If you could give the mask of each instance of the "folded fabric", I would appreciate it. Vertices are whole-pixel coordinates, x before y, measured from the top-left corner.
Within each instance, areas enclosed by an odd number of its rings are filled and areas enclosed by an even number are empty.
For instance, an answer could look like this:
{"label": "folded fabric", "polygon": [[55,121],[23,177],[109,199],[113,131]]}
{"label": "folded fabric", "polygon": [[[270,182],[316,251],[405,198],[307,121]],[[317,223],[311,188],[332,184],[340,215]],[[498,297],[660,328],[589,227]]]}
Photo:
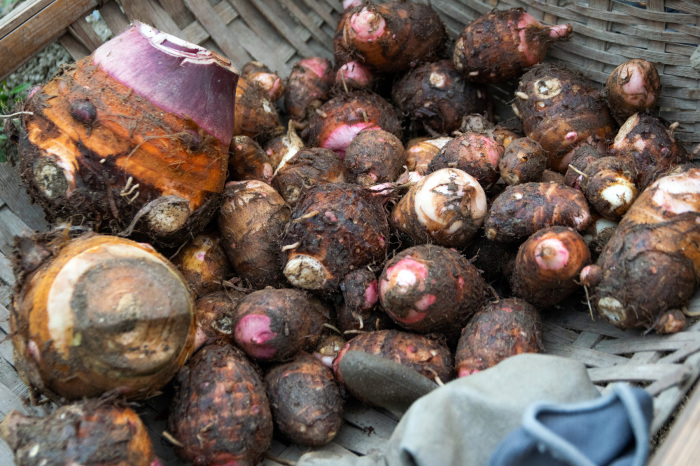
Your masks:
{"label": "folded fabric", "polygon": [[645,390],[624,384],[615,384],[607,395],[591,401],[571,404],[556,404],[545,402],[537,402],[530,406],[523,415],[522,426],[506,437],[497,448],[490,460],[489,466],[552,465],[592,466],[597,465],[644,466],[648,455],[649,431],[653,413],[653,399]]}
{"label": "folded fabric", "polygon": [[486,465],[495,449],[505,437],[519,427],[525,410],[536,401],[547,400],[553,403],[573,403],[599,398],[600,394],[589,378],[585,367],[582,363],[566,358],[551,355],[526,353],[511,357],[493,367],[470,376],[454,380],[418,399],[404,415],[390,438],[380,452],[362,457],[321,452],[313,452],[303,455],[298,462],[298,466],[409,466]]}

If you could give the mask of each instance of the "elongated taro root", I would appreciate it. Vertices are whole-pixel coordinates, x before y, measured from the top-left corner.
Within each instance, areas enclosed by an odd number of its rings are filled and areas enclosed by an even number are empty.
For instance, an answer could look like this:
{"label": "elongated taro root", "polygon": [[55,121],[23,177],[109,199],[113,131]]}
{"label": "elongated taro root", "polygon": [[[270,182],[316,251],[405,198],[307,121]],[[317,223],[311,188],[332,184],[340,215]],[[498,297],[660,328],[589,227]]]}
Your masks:
{"label": "elongated taro root", "polygon": [[194,355],[190,362],[180,370],[175,381],[175,393],[168,419],[168,431],[179,443],[175,451],[182,459],[195,465],[254,465],[270,447],[273,433],[273,424],[269,404],[260,375],[241,350],[229,344],[219,343],[204,347]]}
{"label": "elongated taro root", "polygon": [[621,64],[612,72],[606,81],[604,91],[611,113],[620,126],[631,116],[636,113],[651,113],[656,106],[661,92],[661,86],[660,77],[654,64],[642,59],[632,59]]}
{"label": "elongated taro root", "polygon": [[414,171],[422,175],[428,174],[428,166],[433,159],[448,142],[452,140],[452,137],[440,137],[438,138],[422,138],[409,141],[406,146],[406,166],[409,171]]}
{"label": "elongated taro root", "polygon": [[380,200],[369,190],[356,185],[329,183],[312,188],[295,207],[283,241],[283,248],[288,256],[283,272],[292,285],[303,289],[325,291],[336,291],[341,281],[351,271],[382,260],[388,248],[389,228],[386,214]]}
{"label": "elongated taro root", "polygon": [[54,240],[45,246],[51,254],[32,272],[19,280],[10,318],[15,364],[23,381],[54,399],[60,398],[73,399],[98,396],[114,389],[129,398],[145,398],[157,391],[167,383],[192,352],[195,339],[195,329],[192,296],[183,277],[172,264],[148,245],[117,237],[88,234],[69,241]]}
{"label": "elongated taro root", "polygon": [[291,213],[281,196],[270,186],[260,181],[254,180],[228,183],[224,194],[224,200],[218,216],[218,227],[224,239],[223,247],[238,276],[248,282],[257,289],[267,286],[279,287],[286,283],[282,273],[283,265],[283,257],[280,248],[280,241]]}
{"label": "elongated taro root", "polygon": [[381,129],[368,129],[360,132],[350,143],[346,149],[343,165],[346,180],[350,183],[355,183],[366,186],[395,181],[401,173],[406,163],[406,154],[401,140],[393,134]]}
{"label": "elongated taro root", "polygon": [[523,75],[516,93],[514,108],[521,121],[526,136],[539,143],[549,155],[549,168],[565,172],[568,161],[562,164],[562,159],[574,146],[583,141],[607,141],[613,139],[615,123],[603,98],[598,85],[581,74],[552,63],[546,63],[535,66]]}
{"label": "elongated taro root", "polygon": [[432,7],[411,2],[393,2],[376,5],[364,3],[340,17],[334,40],[335,62],[341,64],[355,60],[360,61],[381,72],[398,72],[405,71],[419,63],[436,58],[444,48],[447,36],[444,24],[437,13]]}
{"label": "elongated taro root", "polygon": [[[345,354],[350,351],[360,351],[394,361],[413,369],[424,376],[433,381],[447,382],[453,378],[454,359],[447,345],[441,340],[427,336],[395,330],[382,330],[359,334],[351,339],[340,352],[333,364],[333,368],[337,381],[345,383],[337,367]],[[351,391],[351,394],[362,401],[366,401],[356,391]]]}
{"label": "elongated taro root", "polygon": [[238,291],[234,289],[227,289],[210,293],[203,296],[195,302],[195,312],[197,329],[195,347],[195,351],[206,344],[210,344],[218,340],[231,340],[233,331],[232,323],[234,318],[234,311],[239,302],[245,295],[242,291]]}
{"label": "elongated taro root", "polygon": [[585,196],[593,210],[605,218],[615,221],[619,221],[637,197],[638,193],[636,183],[637,174],[632,164],[623,159],[608,156],[597,159],[588,164],[585,171],[580,184]]}
{"label": "elongated taro root", "polygon": [[487,201],[485,192],[476,179],[461,170],[450,168],[443,168],[427,175],[411,187],[394,208],[391,215],[391,225],[409,235],[418,244],[430,242],[443,246],[461,248],[466,247],[481,227],[487,212]]}
{"label": "elongated taro root", "polygon": [[264,381],[275,425],[281,434],[296,444],[315,447],[323,446],[333,440],[342,425],[343,400],[332,371],[320,361],[307,353],[302,353],[293,361],[275,367],[265,376]]}
{"label": "elongated taro root", "polygon": [[260,88],[264,95],[269,101],[274,102],[281,98],[285,91],[285,86],[282,80],[278,74],[273,72],[265,65],[256,61],[249,61],[241,69],[241,76],[247,80],[251,84]]}
{"label": "elongated taro root", "polygon": [[541,319],[538,310],[526,301],[515,298],[509,298],[486,304],[481,310],[474,315],[462,332],[458,344],[455,355],[455,363],[458,377],[464,377],[479,372],[495,365],[507,358],[522,353],[539,353],[544,352],[542,337]]}
{"label": "elongated taro root", "polygon": [[173,260],[173,264],[180,270],[192,291],[197,297],[220,289],[224,280],[230,275],[232,268],[223,248],[221,235],[217,232],[208,232],[197,235],[193,240],[180,250]]}
{"label": "elongated taro root", "polygon": [[547,155],[538,143],[528,138],[518,138],[508,145],[499,161],[499,172],[506,184],[513,185],[531,182],[539,181],[547,165]]}
{"label": "elongated taro root", "polygon": [[54,464],[99,464],[145,466],[159,466],[163,464],[155,453],[147,429],[135,411],[128,407],[97,400],[86,401],[62,406],[43,418],[25,415],[15,410],[11,411],[0,425],[0,436],[11,448],[15,456],[15,464],[30,466]]}
{"label": "elongated taro root", "polygon": [[311,187],[326,183],[342,183],[346,182],[343,160],[332,150],[315,147],[299,149],[293,156],[282,161],[275,172],[272,185],[281,195],[284,200],[289,206],[294,207],[297,203]]}
{"label": "elongated taro root", "polygon": [[239,135],[234,137],[229,148],[229,155],[228,166],[229,174],[228,179],[232,181],[259,180],[264,182],[270,184],[274,173],[274,168],[267,154],[255,140],[248,136]]}
{"label": "elongated taro root", "polygon": [[462,170],[476,179],[485,191],[497,182],[499,178],[498,168],[500,159],[504,152],[503,148],[496,143],[494,139],[484,134],[473,132],[469,132],[457,136],[445,145],[431,162],[428,167],[428,173],[448,167]]}
{"label": "elongated taro root", "polygon": [[637,173],[636,183],[639,190],[643,190],[657,178],[674,166],[686,163],[689,156],[684,146],[674,137],[673,132],[669,129],[654,116],[638,113],[631,116],[623,125],[618,132],[610,149],[610,154],[625,160],[633,165]]}
{"label": "elongated taro root", "polygon": [[238,85],[236,89],[235,112],[235,125],[233,131],[233,136],[248,136],[262,142],[279,134],[284,129],[280,125],[280,118],[278,110],[274,103],[267,98],[261,88],[249,82],[245,78],[241,77],[238,81]]}
{"label": "elongated taro root", "polygon": [[397,115],[392,105],[380,96],[369,91],[355,91],[341,94],[324,103],[310,119],[309,126],[302,135],[306,139],[309,146],[321,147],[332,150],[344,157],[346,148],[360,131],[370,128],[380,128],[401,138],[402,134],[401,125]]}
{"label": "elongated taro root", "polygon": [[689,301],[700,281],[700,168],[686,167],[681,170],[658,179],[641,194],[625,215],[594,266],[584,268],[581,273],[581,282],[592,288],[591,303],[601,317],[620,328],[650,328],[670,310],[679,309]]}
{"label": "elongated taro root", "polygon": [[300,350],[312,351],[324,335],[324,324],[330,323],[330,310],[323,302],[298,289],[277,289],[268,288],[253,292],[240,300],[236,308],[232,325],[234,329],[233,336],[238,346],[254,359],[264,361],[282,361],[290,359]]}
{"label": "elongated taro root", "polygon": [[519,77],[525,69],[543,61],[550,45],[556,41],[570,39],[573,30],[570,24],[550,26],[544,26],[521,8],[514,8],[507,10],[493,10],[469,23],[457,39],[454,50],[453,59],[456,69],[463,73],[470,80],[487,84],[505,82]]}
{"label": "elongated taro root", "polygon": [[511,287],[514,295],[521,298],[539,308],[546,308],[562,302],[567,297],[580,287],[578,280],[580,271],[591,262],[590,252],[582,236],[578,232],[568,227],[556,226],[542,229],[532,235],[520,246],[511,278]]}
{"label": "elongated taro root", "polygon": [[457,251],[438,246],[423,245],[406,249],[387,261],[379,279],[380,300],[383,308],[396,323],[405,328],[420,333],[442,333],[451,341],[456,342],[460,332],[470,317],[484,304],[487,297],[488,287],[477,269]]}
{"label": "elongated taro root", "polygon": [[198,232],[212,217],[225,180],[229,145],[234,127],[233,108],[238,75],[228,60],[207,50],[135,21],[130,28],[101,46],[91,55],[64,69],[26,102],[19,150],[21,176],[34,200],[43,207],[50,222],[90,223],[103,232],[135,234],[167,246],[178,246],[192,233]]}
{"label": "elongated taro root", "polygon": [[420,131],[431,130],[439,134],[448,135],[460,128],[463,116],[474,113],[482,113],[486,111],[487,103],[487,95],[486,88],[469,82],[456,70],[450,60],[441,60],[430,63],[422,64],[411,70],[395,83],[392,89],[392,99],[402,113],[408,117],[410,131]]}
{"label": "elongated taro root", "polygon": [[592,221],[587,202],[582,192],[555,182],[532,182],[508,187],[504,192],[495,199],[489,211],[484,224],[487,239],[499,241],[518,241],[523,240],[542,228],[553,226],[569,226],[578,231],[585,230]]}
{"label": "elongated taro root", "polygon": [[291,119],[298,122],[304,122],[325,102],[330,98],[329,92],[333,85],[335,76],[333,72],[333,65],[329,60],[321,57],[308,57],[301,60],[294,65],[287,81],[284,96],[285,107]]}

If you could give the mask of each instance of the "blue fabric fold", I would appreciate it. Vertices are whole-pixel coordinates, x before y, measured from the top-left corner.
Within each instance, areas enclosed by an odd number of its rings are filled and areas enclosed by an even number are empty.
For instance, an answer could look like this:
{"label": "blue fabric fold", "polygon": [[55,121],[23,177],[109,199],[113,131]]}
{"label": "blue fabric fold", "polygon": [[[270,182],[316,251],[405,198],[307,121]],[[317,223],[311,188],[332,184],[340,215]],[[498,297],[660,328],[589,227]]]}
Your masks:
{"label": "blue fabric fold", "polygon": [[490,458],[489,466],[541,465],[546,466],[571,465],[578,466],[608,465],[613,466],[644,466],[648,456],[650,426],[653,415],[653,399],[645,390],[624,384],[615,384],[607,394],[593,400],[568,404],[559,404],[544,402],[533,403],[524,412],[521,426],[503,439]]}

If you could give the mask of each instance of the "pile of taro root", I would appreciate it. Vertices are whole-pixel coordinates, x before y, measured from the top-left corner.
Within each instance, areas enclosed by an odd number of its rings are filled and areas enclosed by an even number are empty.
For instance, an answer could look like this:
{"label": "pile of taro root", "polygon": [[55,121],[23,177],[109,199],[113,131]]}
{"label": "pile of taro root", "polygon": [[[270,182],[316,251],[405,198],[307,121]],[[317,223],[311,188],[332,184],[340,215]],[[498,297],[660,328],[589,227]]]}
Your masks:
{"label": "pile of taro root", "polygon": [[[592,313],[618,327],[673,333],[685,327],[684,308],[700,280],[700,167],[674,135],[678,125],[657,119],[660,79],[654,64],[636,59],[620,64],[601,87],[582,74],[544,60],[549,45],[574,35],[571,25],[544,26],[521,9],[493,11],[467,25],[457,39],[449,40],[440,17],[428,6],[410,3],[347,2],[334,38],[334,61],[312,56],[299,61],[285,78],[254,61],[237,70],[222,56],[138,23],[58,74],[23,103],[21,125],[9,136],[19,143],[21,180],[55,227],[50,231],[17,239],[14,263],[17,282],[10,315],[16,367],[37,401],[41,395],[63,405],[46,419],[10,413],[0,427],[19,464],[160,464],[142,424],[129,403],[172,390],[166,435],[183,461],[199,464],[254,464],[268,451],[273,434],[305,447],[319,447],[333,440],[341,425],[344,399],[365,396],[340,376],[339,361],[350,351],[364,352],[397,362],[440,384],[481,371],[516,353],[543,351],[540,313],[559,312],[565,299],[585,295]],[[511,102],[516,117],[503,122],[494,117],[489,84],[518,83]]]}

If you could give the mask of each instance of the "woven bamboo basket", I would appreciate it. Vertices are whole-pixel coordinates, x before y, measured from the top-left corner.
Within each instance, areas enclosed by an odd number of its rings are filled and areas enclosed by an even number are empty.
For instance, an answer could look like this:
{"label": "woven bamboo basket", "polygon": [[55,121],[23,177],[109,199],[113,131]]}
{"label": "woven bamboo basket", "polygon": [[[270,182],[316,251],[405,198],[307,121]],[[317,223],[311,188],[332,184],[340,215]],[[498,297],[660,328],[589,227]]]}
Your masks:
{"label": "woven bamboo basket", "polygon": [[[83,58],[103,42],[85,18],[97,9],[113,34],[119,33],[133,20],[141,20],[160,29],[223,54],[239,66],[252,59],[262,62],[286,77],[296,60],[313,55],[332,58],[332,39],[342,6],[340,0],[77,0],[29,0],[0,21],[0,80],[54,41],[59,40],[75,60]],[[700,42],[700,3],[696,0],[650,0],[643,3],[617,0],[417,0],[432,5],[442,17],[452,38],[470,21],[493,8],[521,7],[546,24],[570,22],[575,30],[573,40],[551,47],[548,60],[564,62],[602,84],[613,67],[630,58],[643,58],[656,63],[662,80],[661,117],[681,124],[677,131],[690,147],[700,141],[700,74],[691,67],[688,59]],[[603,390],[612,382],[627,381],[644,387],[654,398],[653,435],[665,428],[700,375],[700,323],[691,324],[685,331],[671,336],[646,335],[638,331],[621,331],[592,317],[581,299],[545,317],[545,351],[585,362],[592,380]],[[0,164],[0,378],[0,420],[12,409],[41,413],[54,408],[51,404],[40,408],[27,406],[27,390],[14,371],[10,341],[2,337],[9,333],[8,310],[14,279],[9,261],[13,236],[30,229],[41,230],[48,228],[40,208],[30,203],[13,167]],[[397,421],[388,413],[349,402],[344,413],[345,423],[335,440],[323,449],[350,451],[361,456],[385,443]],[[139,409],[166,464],[179,464],[164,433],[168,394],[145,402]],[[276,439],[265,464],[289,464],[304,452],[302,448]],[[12,456],[4,443],[0,442],[0,464],[12,464]],[[700,299],[697,294],[689,310],[700,314]],[[505,103],[511,98],[502,88],[494,93]]]}

